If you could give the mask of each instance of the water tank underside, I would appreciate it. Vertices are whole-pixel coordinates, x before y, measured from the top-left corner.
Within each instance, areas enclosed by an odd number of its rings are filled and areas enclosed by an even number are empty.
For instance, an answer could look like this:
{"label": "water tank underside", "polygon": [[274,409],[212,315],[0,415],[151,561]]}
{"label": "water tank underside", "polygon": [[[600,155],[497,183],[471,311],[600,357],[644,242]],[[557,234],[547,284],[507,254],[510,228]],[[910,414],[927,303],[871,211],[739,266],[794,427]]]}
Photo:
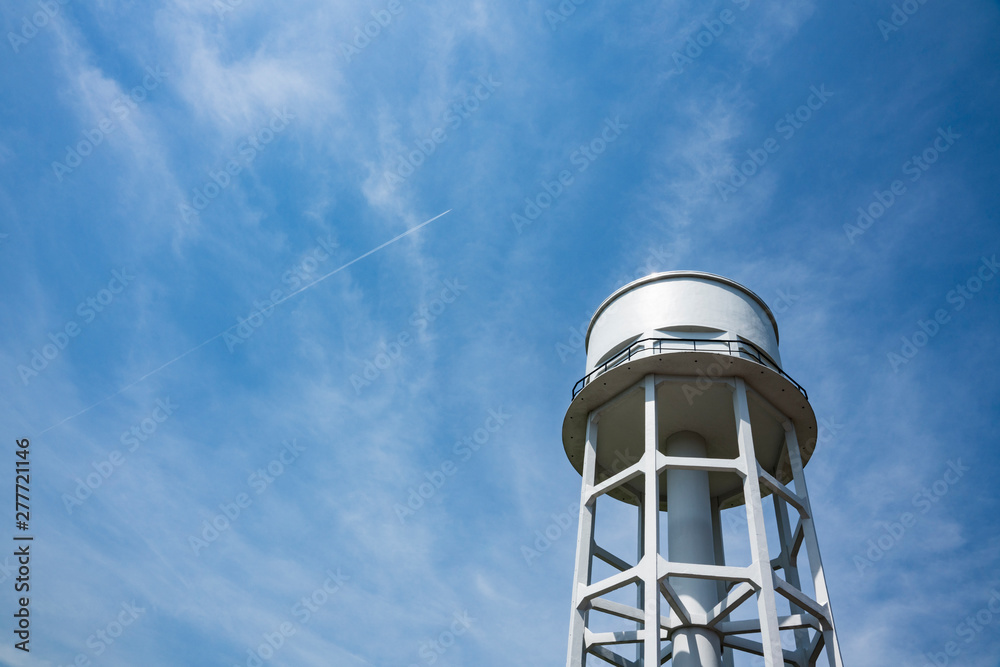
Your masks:
{"label": "water tank underside", "polygon": [[[656,374],[658,383],[656,387],[658,447],[662,453],[667,438],[678,431],[694,431],[706,439],[708,458],[735,459],[739,454],[732,384],[717,380],[738,377],[745,379],[754,449],[761,467],[784,483],[791,482],[791,470],[784,448],[786,419],[794,426],[803,463],[808,461],[816,445],[817,427],[815,415],[807,399],[789,379],[761,364],[738,356],[700,352],[673,352],[628,361],[597,376],[578,393],[567,411],[563,426],[563,441],[568,458],[578,472],[582,471],[587,419],[589,412],[601,408],[597,442],[598,483],[637,462],[645,449],[644,409],[645,397],[642,381],[647,374]],[[737,474],[712,471],[709,475],[710,492],[724,508],[743,504],[742,480]],[[642,494],[642,477],[638,477],[612,491],[610,495],[633,505]],[[666,472],[661,475],[661,509],[666,509]]]}

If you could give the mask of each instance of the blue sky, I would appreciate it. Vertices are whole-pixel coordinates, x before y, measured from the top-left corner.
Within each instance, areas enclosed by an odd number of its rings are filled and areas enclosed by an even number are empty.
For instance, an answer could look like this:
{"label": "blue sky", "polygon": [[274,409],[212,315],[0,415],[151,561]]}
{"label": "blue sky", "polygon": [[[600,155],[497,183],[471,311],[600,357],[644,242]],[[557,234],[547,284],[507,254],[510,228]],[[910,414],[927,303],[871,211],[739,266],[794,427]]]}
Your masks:
{"label": "blue sky", "polygon": [[[1000,16],[996,2],[599,2],[332,2],[43,0],[4,3],[0,74],[0,265],[6,314],[0,328],[5,487],[12,489],[15,439],[31,439],[32,649],[26,656],[5,629],[0,663],[11,665],[251,665],[268,636],[278,647],[264,665],[559,665],[565,660],[574,542],[570,530],[529,563],[521,551],[578,499],[580,479],[563,454],[559,431],[573,384],[585,371],[578,331],[615,287],[654,270],[696,269],[732,277],[765,298],[778,318],[784,367],[804,387],[828,434],[807,469],[846,664],[858,667],[933,664],[954,641],[950,665],[997,666],[1000,618],[967,626],[1000,586],[996,342],[1000,316],[998,207]],[[15,607],[10,561],[0,561],[4,628]],[[410,498],[425,483],[435,487],[422,504]],[[906,512],[913,516],[902,534],[891,526]]]}

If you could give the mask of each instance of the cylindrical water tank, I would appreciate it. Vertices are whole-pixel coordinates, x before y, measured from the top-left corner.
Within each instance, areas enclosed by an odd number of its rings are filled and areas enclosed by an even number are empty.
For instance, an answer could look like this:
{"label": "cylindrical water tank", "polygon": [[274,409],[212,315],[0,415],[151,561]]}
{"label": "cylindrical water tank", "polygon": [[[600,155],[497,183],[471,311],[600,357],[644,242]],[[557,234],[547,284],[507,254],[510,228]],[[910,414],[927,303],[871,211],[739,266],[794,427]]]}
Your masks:
{"label": "cylindrical water tank", "polygon": [[[785,483],[792,478],[787,455],[782,453],[786,423],[794,427],[804,463],[810,458],[817,439],[817,422],[804,390],[782,370],[777,323],[765,302],[750,290],[727,278],[697,271],[673,271],[649,275],[619,288],[596,310],[587,332],[587,375],[578,382],[563,425],[563,442],[571,462],[581,471],[587,414],[611,402],[615,404],[603,409],[598,439],[598,468],[608,476],[636,461],[641,452],[642,396],[636,387],[649,373],[666,380],[657,384],[658,430],[662,444],[673,432],[693,431],[706,439],[708,457],[730,459],[738,453],[731,387],[724,380],[739,377],[746,381],[756,454],[763,469]],[[711,494],[725,507],[743,503],[739,480],[721,473],[710,473]],[[625,485],[611,494],[627,502],[635,502],[629,491],[640,491]],[[668,504],[664,478],[663,509]]]}
{"label": "cylindrical water tank", "polygon": [[667,337],[708,340],[725,338],[746,340],[764,352],[774,364],[780,367],[777,325],[770,310],[760,297],[732,280],[703,272],[673,271],[650,275],[623,286],[604,301],[592,318],[587,334],[587,373],[591,371],[630,343],[644,338]]}

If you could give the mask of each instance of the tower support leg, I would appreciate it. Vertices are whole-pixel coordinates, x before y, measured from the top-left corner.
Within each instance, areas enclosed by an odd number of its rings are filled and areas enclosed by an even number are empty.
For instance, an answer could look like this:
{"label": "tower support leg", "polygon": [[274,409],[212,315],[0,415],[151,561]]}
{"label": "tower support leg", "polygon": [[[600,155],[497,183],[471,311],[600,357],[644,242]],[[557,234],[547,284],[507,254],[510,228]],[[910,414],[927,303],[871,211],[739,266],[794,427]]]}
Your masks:
{"label": "tower support leg", "polygon": [[658,437],[657,426],[655,376],[647,375],[644,379],[645,404],[644,409],[644,452],[643,456],[644,496],[642,504],[642,538],[644,550],[641,562],[644,610],[642,662],[643,667],[660,667],[660,599],[658,581],[659,535],[659,482],[657,470]]}
{"label": "tower support leg", "polygon": [[753,440],[746,386],[743,378],[737,376],[734,380],[734,404],[739,452],[746,474],[744,481],[744,496],[750,541],[752,564],[759,588],[757,593],[758,611],[762,641],[762,651],[766,667],[783,667],[784,657],[779,634],[774,578],[767,542],[758,469]]}
{"label": "tower support leg", "polygon": [[596,499],[589,499],[589,492],[596,480],[596,453],[598,417],[591,415],[588,420],[584,453],[583,474],[576,554],[576,560],[573,589],[567,667],[584,667],[586,658],[585,636],[589,608],[581,600],[581,592],[591,581],[596,511]]}
{"label": "tower support leg", "polygon": [[818,543],[800,452],[794,428],[789,422],[785,424],[786,446],[796,491],[804,500],[808,516],[801,517],[801,522],[806,549],[813,579],[816,601],[826,608],[829,623],[822,633],[830,667],[843,667],[843,662],[838,641]]}

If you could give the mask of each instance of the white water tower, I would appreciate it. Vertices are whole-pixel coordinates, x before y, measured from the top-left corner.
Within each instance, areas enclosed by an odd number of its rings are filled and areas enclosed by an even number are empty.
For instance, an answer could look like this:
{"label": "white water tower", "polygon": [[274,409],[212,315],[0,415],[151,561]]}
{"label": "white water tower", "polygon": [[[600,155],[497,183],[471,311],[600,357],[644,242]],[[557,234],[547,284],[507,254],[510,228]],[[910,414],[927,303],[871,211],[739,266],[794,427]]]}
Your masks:
{"label": "white water tower", "polygon": [[[817,442],[817,421],[804,389],[781,369],[777,325],[767,305],[751,291],[729,279],[701,272],[675,271],[648,275],[617,290],[597,309],[587,332],[587,373],[577,384],[563,424],[563,443],[569,459],[583,479],[567,666],[611,664],[621,667],[717,667],[734,665],[734,651],[763,656],[765,667],[812,666],[825,655],[831,667],[842,666],[803,469]],[[633,505],[637,545],[616,553],[596,539],[598,502]],[[723,515],[736,521],[746,564],[726,564]],[[812,592],[804,592],[800,570],[804,569]],[[610,533],[626,531],[620,518]]]}

